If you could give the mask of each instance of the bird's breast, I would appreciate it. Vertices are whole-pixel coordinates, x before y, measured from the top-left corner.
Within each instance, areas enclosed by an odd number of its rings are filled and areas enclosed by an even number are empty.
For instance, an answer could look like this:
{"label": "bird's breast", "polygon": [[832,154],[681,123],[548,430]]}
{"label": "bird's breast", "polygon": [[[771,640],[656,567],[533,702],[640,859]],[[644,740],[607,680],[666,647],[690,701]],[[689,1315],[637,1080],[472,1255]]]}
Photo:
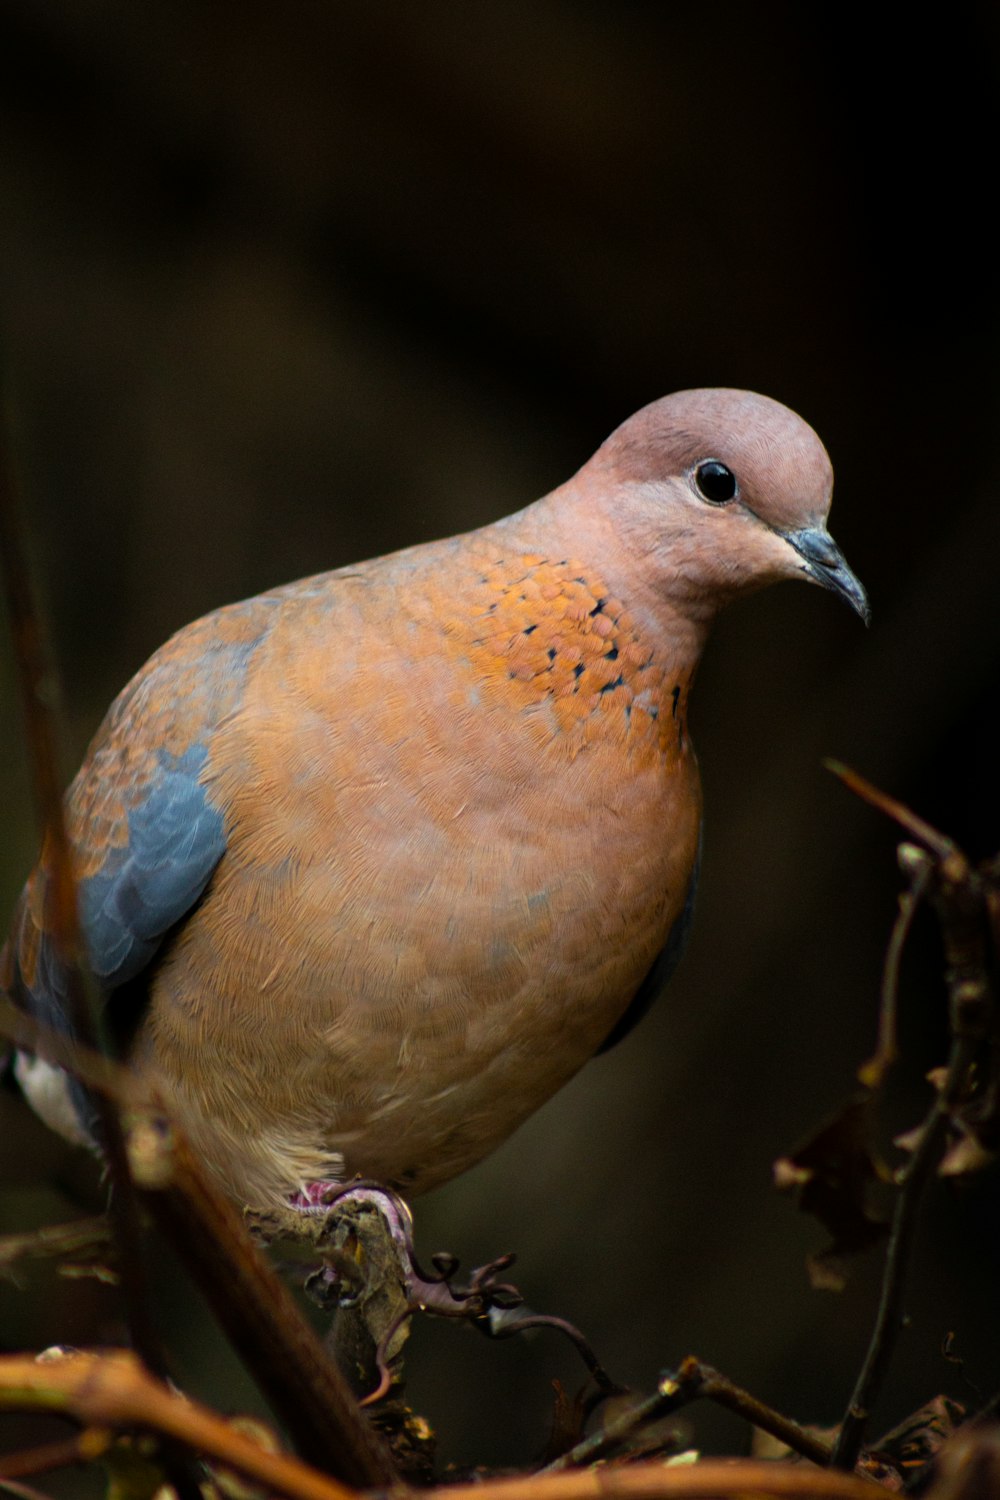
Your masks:
{"label": "bird's breast", "polygon": [[210,792],[226,810],[230,844],[201,908],[182,931],[157,979],[147,1041],[179,1076],[225,1045],[232,1100],[251,1078],[258,1113],[262,1074],[276,1115],[294,1111],[343,1147],[350,1164],[412,1186],[441,1180],[483,1154],[580,1067],[603,1040],[646,973],[683,905],[696,849],[700,808],[697,774],[684,723],[688,681],[636,630],[623,604],[571,560],[482,557],[443,599],[430,587],[374,591],[364,580],[344,591],[331,620],[315,609],[273,631],[237,718],[213,750]]}

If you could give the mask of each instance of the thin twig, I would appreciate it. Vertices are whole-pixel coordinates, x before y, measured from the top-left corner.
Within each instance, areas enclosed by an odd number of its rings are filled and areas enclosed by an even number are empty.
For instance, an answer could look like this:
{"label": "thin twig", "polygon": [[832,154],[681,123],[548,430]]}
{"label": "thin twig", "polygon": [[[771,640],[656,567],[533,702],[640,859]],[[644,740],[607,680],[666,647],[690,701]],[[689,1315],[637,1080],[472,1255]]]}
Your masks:
{"label": "thin twig", "polygon": [[862,1080],[879,1084],[895,1051],[895,995],[899,961],[916,902],[928,891],[937,910],[944,935],[952,1049],[944,1080],[924,1124],[911,1135],[914,1154],[898,1178],[899,1189],[883,1271],[879,1305],[868,1348],[835,1444],[831,1464],[841,1470],[853,1470],[860,1453],[872,1407],[878,1398],[902,1325],[902,1302],[907,1266],[914,1239],[922,1194],[930,1175],[942,1160],[948,1127],[954,1110],[968,1092],[971,1069],[992,1022],[992,997],[986,963],[987,914],[982,880],[959,847],[911,810],[839,762],[827,761],[827,767],[864,800],[889,816],[935,856],[932,860],[900,845],[900,864],[911,876],[910,903],[902,898],[885,965],[879,1040],[876,1054],[861,1070]]}
{"label": "thin twig", "polygon": [[93,1092],[103,1094],[124,1105],[135,1090],[135,1078],[123,1066],[89,1048],[77,1040],[70,1038],[15,1007],[5,995],[0,992],[0,1035],[28,1051],[42,1054],[55,1065],[77,1077]]}
{"label": "thin twig", "polygon": [[932,875],[934,865],[921,851],[919,859],[912,863],[909,870],[910,882],[908,890],[900,893],[898,900],[899,908],[887,948],[883,971],[876,1048],[875,1053],[858,1068],[858,1078],[865,1087],[873,1091],[880,1089],[897,1056],[897,1021],[899,972],[902,954],[911,929],[914,916]]}
{"label": "thin twig", "polygon": [[539,1471],[548,1475],[593,1463],[604,1457],[635,1431],[667,1416],[698,1399],[708,1399],[726,1407],[820,1467],[830,1462],[831,1446],[790,1419],[761,1402],[714,1369],[689,1355],[676,1372],[666,1374],[661,1378],[656,1392],[606,1423],[601,1429]]}
{"label": "thin twig", "polygon": [[14,1480],[7,1480],[0,1478],[0,1494],[14,1496],[16,1500],[51,1500],[43,1492],[33,1487]]}
{"label": "thin twig", "polygon": [[60,1468],[89,1463],[103,1455],[113,1443],[113,1435],[104,1428],[90,1427],[70,1437],[0,1457],[0,1480],[18,1480]]}
{"label": "thin twig", "polygon": [[763,1403],[710,1367],[700,1366],[702,1384],[700,1394],[735,1413],[815,1464],[823,1466],[829,1463],[832,1450],[832,1445],[808,1431],[798,1423]]}
{"label": "thin twig", "polygon": [[964,859],[954,842],[920,817],[904,804],[888,795],[858,773],[837,760],[828,758],[823,763],[846,787],[866,802],[891,818],[913,838],[927,848],[944,864],[957,855]]}
{"label": "thin twig", "polygon": [[867,1353],[834,1445],[831,1466],[843,1470],[852,1471],[859,1456],[872,1409],[880,1391],[903,1325],[901,1313],[906,1271],[915,1234],[923,1190],[940,1159],[951,1108],[964,1084],[977,1046],[971,1038],[957,1038],[953,1044],[945,1086],[938,1095],[921,1131],[915,1152],[901,1176],[883,1272],[879,1306]]}
{"label": "thin twig", "polygon": [[46,1259],[88,1256],[111,1248],[110,1226],[104,1214],[65,1224],[48,1225],[33,1231],[0,1236],[0,1276],[13,1276],[21,1263]]}
{"label": "thin twig", "polygon": [[677,1410],[680,1404],[677,1400],[676,1382],[672,1376],[668,1375],[661,1379],[657,1389],[653,1394],[627,1407],[616,1415],[604,1421],[598,1430],[583,1439],[567,1452],[563,1453],[539,1470],[539,1474],[548,1475],[584,1467],[602,1459],[633,1434]]}

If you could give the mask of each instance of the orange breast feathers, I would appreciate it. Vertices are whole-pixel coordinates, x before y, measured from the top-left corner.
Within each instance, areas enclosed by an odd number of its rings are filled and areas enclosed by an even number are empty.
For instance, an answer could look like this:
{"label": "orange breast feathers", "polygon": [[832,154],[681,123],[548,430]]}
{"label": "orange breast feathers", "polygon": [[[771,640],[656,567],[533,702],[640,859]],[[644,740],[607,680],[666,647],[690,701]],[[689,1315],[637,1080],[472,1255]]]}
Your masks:
{"label": "orange breast feathers", "polygon": [[[674,680],[609,591],[577,563],[527,556],[474,558],[468,569],[450,571],[447,599],[420,550],[331,579],[282,613],[259,652],[240,711],[218,732],[205,782],[212,801],[227,808],[228,848],[198,913],[184,926],[155,981],[140,1052],[213,1140],[205,1155],[220,1158],[217,1122],[224,1112],[242,1162],[266,1112],[272,1129],[330,1143],[353,1169],[376,1173],[414,1190],[445,1179],[486,1152],[593,1055],[627,1005],[683,909],[698,844],[701,794],[685,728],[687,681]],[[270,1054],[265,1100],[249,1086]]]}

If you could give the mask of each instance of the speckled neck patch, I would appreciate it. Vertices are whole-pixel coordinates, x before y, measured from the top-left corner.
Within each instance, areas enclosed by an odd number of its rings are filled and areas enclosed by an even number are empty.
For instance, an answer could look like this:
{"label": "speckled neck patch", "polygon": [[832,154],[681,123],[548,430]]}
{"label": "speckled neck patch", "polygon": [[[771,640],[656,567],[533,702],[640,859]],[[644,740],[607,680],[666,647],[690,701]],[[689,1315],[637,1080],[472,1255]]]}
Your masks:
{"label": "speckled neck patch", "polygon": [[642,640],[627,610],[594,573],[572,559],[551,560],[531,554],[485,559],[464,600],[462,617],[449,626],[449,633],[462,634],[469,663],[491,689],[515,695],[527,711],[534,705],[549,713],[553,728],[581,743],[596,733],[625,742],[630,750],[678,754],[685,749],[684,715],[688,684],[686,677],[670,682],[652,645]]}

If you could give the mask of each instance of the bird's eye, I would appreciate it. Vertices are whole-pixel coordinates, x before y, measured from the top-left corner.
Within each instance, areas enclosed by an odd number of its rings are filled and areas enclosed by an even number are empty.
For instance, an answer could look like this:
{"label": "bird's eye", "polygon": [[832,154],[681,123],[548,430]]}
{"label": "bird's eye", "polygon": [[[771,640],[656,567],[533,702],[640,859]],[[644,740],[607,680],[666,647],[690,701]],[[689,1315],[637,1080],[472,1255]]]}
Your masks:
{"label": "bird's eye", "polygon": [[700,493],[705,500],[712,504],[721,505],[730,501],[736,496],[738,488],[736,477],[726,465],[717,460],[707,460],[698,465],[694,473],[695,482]]}

